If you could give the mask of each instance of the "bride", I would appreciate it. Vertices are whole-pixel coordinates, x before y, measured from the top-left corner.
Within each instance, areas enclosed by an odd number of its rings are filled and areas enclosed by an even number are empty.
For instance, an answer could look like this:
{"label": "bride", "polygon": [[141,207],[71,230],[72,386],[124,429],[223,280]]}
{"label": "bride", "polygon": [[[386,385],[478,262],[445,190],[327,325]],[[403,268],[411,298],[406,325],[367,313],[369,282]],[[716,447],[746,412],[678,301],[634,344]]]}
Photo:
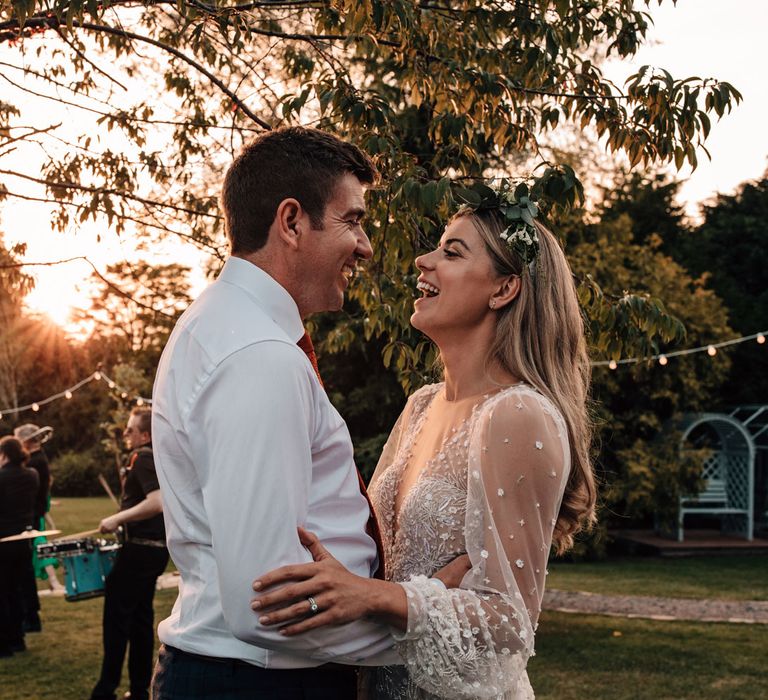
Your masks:
{"label": "bride", "polygon": [[589,458],[590,426],[586,408],[589,374],[582,321],[570,270],[555,237],[535,219],[536,208],[519,189],[513,194],[504,184],[496,191],[479,184],[470,200],[449,223],[437,249],[416,259],[420,291],[410,323],[437,343],[444,368],[444,381],[418,389],[409,399],[384,448],[369,490],[382,533],[387,581],[350,575],[309,532],[299,531],[316,563],[284,567],[259,578],[257,591],[288,582],[284,587],[258,597],[253,609],[266,610],[261,624],[282,625],[284,635],[298,634],[316,627],[370,616],[390,624],[403,665],[364,670],[366,696],[383,700],[442,698],[534,698],[526,672],[540,612],[551,547],[560,553],[571,547],[575,533],[594,520],[595,486]]}

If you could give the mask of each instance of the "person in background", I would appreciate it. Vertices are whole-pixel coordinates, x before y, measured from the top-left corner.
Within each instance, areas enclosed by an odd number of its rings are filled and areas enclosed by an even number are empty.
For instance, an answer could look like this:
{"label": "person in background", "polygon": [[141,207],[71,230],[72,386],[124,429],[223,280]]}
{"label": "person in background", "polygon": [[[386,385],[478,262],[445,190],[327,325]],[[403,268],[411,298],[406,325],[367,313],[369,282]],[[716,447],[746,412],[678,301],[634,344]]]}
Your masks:
{"label": "person in background", "polygon": [[[46,519],[50,509],[50,488],[53,480],[50,471],[49,460],[42,445],[50,439],[54,430],[49,426],[42,427],[29,423],[17,427],[14,431],[14,437],[20,440],[29,454],[28,468],[34,469],[38,473],[39,483],[35,504],[34,527],[40,531],[47,529]],[[25,626],[28,631],[41,631],[41,625],[39,617],[39,601],[37,591],[37,579],[46,581],[52,591],[63,593],[64,588],[57,578],[54,567],[58,565],[58,560],[54,558],[37,559],[36,546],[45,542],[46,537],[39,537],[32,542],[33,562],[33,575],[28,577],[26,589],[27,613],[25,617]]]}
{"label": "person in background", "polygon": [[124,541],[113,568],[106,581],[103,617],[103,658],[100,678],[92,691],[91,700],[115,700],[127,647],[130,690],[125,697],[134,700],[148,700],[152,672],[154,641],[153,600],[157,579],[164,571],[169,559],[165,538],[161,497],[155,469],[151,440],[151,409],[138,406],[132,410],[123,435],[126,446],[131,450],[126,467],[122,473],[122,492],[119,512],[102,520],[99,526],[101,533],[113,533],[122,527]]}
{"label": "person in background", "polygon": [[[35,497],[38,489],[38,477],[35,471],[26,467],[28,454],[19,440],[10,435],[0,439],[0,538],[16,535],[33,525]],[[26,575],[31,564],[31,549],[29,539],[9,542],[0,542],[0,658],[9,656],[26,649],[23,625],[23,594]]]}

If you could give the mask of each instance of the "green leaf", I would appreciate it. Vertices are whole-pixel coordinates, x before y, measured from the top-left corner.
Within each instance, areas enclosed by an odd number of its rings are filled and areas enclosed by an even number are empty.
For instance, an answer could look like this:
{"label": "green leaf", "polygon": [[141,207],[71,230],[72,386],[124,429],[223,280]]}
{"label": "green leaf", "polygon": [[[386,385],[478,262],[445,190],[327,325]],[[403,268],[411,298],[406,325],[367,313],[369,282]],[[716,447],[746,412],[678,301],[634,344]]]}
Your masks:
{"label": "green leaf", "polygon": [[462,203],[468,204],[472,206],[477,206],[481,203],[482,199],[479,193],[473,190],[461,187],[455,187],[453,193],[455,199]]}

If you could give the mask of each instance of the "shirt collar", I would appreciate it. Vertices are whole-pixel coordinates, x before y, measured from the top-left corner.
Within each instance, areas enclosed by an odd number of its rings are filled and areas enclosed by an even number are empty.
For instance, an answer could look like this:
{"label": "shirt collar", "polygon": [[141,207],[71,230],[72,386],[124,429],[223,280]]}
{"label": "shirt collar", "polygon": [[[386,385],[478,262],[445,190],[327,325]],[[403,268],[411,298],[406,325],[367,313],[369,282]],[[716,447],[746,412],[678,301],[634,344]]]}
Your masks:
{"label": "shirt collar", "polygon": [[239,287],[257,301],[259,305],[286,334],[292,342],[297,342],[304,334],[305,330],[296,303],[287,290],[266,272],[254,264],[242,258],[229,256],[217,280]]}

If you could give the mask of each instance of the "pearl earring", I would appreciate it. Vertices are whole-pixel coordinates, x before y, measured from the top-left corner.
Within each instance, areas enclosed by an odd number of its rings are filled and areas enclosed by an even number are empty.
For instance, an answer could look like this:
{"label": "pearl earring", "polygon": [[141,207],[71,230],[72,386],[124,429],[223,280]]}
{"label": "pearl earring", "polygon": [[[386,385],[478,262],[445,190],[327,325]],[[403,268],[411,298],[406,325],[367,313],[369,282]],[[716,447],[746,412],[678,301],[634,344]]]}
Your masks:
{"label": "pearl earring", "polygon": [[496,302],[493,298],[489,303],[489,307],[492,309],[494,309],[496,305]]}

